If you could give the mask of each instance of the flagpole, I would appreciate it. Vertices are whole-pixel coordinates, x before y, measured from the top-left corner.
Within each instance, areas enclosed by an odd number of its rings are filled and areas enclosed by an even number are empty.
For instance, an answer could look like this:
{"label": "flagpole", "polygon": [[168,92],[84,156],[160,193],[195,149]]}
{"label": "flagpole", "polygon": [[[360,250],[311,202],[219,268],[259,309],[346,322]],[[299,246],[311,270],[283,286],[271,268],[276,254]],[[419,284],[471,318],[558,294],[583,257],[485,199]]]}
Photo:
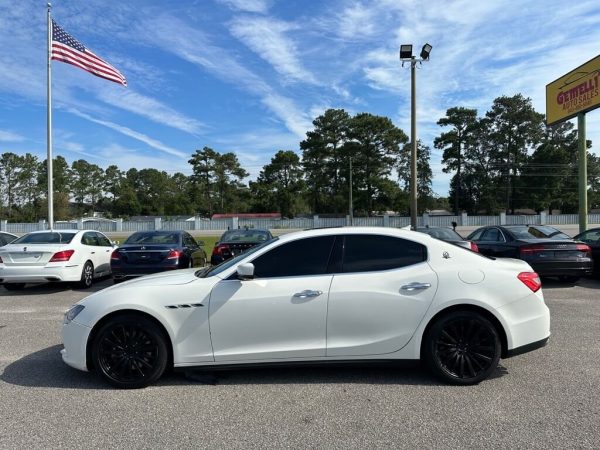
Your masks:
{"label": "flagpole", "polygon": [[52,147],[52,126],[51,93],[51,63],[52,41],[51,3],[47,3],[48,44],[47,65],[47,167],[48,189],[47,197],[48,205],[48,226],[51,231],[54,225],[53,212],[53,170]]}

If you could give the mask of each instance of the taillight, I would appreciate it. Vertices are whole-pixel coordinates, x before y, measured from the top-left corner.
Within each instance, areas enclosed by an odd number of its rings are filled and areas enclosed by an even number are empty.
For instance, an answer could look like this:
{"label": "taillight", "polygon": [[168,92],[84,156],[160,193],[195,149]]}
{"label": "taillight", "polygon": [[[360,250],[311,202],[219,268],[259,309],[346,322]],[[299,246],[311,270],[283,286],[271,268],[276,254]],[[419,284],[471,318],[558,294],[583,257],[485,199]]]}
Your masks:
{"label": "taillight", "polygon": [[64,262],[69,261],[71,257],[74,253],[76,251],[72,250],[64,250],[66,251],[62,251],[55,253],[49,261],[50,262]]}
{"label": "taillight", "polygon": [[224,244],[221,244],[214,247],[213,250],[212,254],[218,256],[223,256],[224,252],[228,254],[230,249],[228,245]]}
{"label": "taillight", "polygon": [[118,251],[116,250],[114,250],[111,255],[111,257],[110,259],[114,261],[119,261],[120,259],[120,255]]}
{"label": "taillight", "polygon": [[587,257],[591,257],[591,249],[588,245],[584,244],[576,244],[576,249],[585,253]]}
{"label": "taillight", "polygon": [[529,288],[534,292],[536,292],[542,287],[540,278],[538,274],[534,272],[522,272],[516,277],[520,280]]}
{"label": "taillight", "polygon": [[471,251],[475,252],[479,252],[477,244],[474,242],[470,242],[470,247]]}
{"label": "taillight", "polygon": [[545,247],[538,245],[532,245],[530,246],[526,246],[520,247],[519,251],[521,255],[533,255],[531,254],[542,252],[546,250]]}
{"label": "taillight", "polygon": [[170,250],[170,251],[166,259],[178,259],[181,255],[182,254],[180,251],[176,250]]}

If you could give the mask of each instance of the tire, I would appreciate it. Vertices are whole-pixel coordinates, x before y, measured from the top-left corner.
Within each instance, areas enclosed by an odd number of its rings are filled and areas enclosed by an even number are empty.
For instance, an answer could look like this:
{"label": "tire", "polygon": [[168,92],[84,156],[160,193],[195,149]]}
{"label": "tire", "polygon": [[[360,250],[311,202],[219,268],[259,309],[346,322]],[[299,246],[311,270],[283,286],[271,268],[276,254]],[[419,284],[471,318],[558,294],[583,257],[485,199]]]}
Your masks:
{"label": "tire", "polygon": [[78,284],[79,288],[87,289],[91,287],[93,283],[93,279],[94,269],[93,265],[91,261],[87,261],[84,265],[82,271],[81,278]]}
{"label": "tire", "polygon": [[25,283],[10,283],[6,284],[3,284],[6,290],[13,291],[21,290],[24,289],[25,285]]}
{"label": "tire", "polygon": [[426,364],[436,377],[447,383],[462,385],[469,385],[476,384],[489,377],[497,367],[501,353],[501,344],[497,329],[489,320],[479,313],[470,311],[456,311],[439,318],[428,331],[423,342],[423,357]]}
{"label": "tire", "polygon": [[92,359],[94,367],[106,381],[112,385],[120,388],[131,389],[143,388],[157,381],[165,371],[168,359],[167,341],[161,329],[149,319],[134,315],[124,315],[114,317],[101,328],[95,336],[92,345]]}

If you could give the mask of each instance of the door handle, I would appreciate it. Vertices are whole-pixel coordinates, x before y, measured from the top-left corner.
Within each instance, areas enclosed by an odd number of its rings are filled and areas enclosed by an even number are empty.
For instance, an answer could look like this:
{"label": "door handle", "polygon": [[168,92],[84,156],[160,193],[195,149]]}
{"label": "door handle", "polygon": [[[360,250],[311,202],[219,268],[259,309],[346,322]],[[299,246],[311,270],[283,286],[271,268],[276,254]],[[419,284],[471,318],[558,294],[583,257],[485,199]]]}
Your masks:
{"label": "door handle", "polygon": [[401,287],[401,290],[412,292],[420,290],[424,290],[430,288],[432,284],[428,283],[413,282],[408,284]]}
{"label": "door handle", "polygon": [[323,292],[318,290],[305,290],[301,292],[299,292],[294,294],[293,297],[298,298],[311,298],[320,296]]}

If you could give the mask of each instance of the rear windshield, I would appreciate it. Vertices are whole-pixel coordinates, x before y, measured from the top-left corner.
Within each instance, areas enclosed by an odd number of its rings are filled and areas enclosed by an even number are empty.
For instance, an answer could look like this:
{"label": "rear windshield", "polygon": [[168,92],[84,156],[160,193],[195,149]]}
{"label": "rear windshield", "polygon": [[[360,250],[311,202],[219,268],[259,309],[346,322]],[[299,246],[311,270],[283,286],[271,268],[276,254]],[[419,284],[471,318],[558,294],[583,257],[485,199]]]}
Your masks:
{"label": "rear windshield", "polygon": [[266,241],[271,238],[269,231],[257,230],[232,230],[224,233],[219,242],[240,242],[261,243]]}
{"label": "rear windshield", "polygon": [[46,232],[44,233],[37,233],[27,234],[19,238],[12,242],[12,244],[55,244],[70,243],[74,237],[76,233],[72,232]]}
{"label": "rear windshield", "polygon": [[179,244],[179,235],[172,233],[163,233],[149,232],[147,233],[135,233],[128,238],[123,244]]}
{"label": "rear windshield", "polygon": [[416,230],[430,235],[436,238],[444,240],[463,240],[461,236],[453,230],[445,228],[420,228]]}
{"label": "rear windshield", "polygon": [[571,239],[569,236],[556,229],[552,227],[540,226],[532,226],[528,227],[525,226],[521,227],[510,227],[509,229],[512,233],[517,239]]}

